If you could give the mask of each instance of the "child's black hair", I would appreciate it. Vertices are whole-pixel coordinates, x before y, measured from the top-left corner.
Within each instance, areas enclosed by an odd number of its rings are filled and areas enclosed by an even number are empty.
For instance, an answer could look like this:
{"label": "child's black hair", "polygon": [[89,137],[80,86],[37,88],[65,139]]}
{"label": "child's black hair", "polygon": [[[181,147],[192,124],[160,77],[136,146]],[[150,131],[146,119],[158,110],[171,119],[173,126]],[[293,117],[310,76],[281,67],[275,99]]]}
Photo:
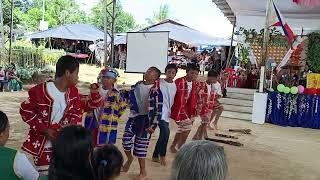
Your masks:
{"label": "child's black hair", "polygon": [[6,129],[9,123],[8,118],[6,114],[4,112],[0,111],[0,133],[3,133]]}
{"label": "child's black hair", "polygon": [[89,157],[93,151],[93,143],[91,134],[88,130],[83,127],[79,126],[72,125],[66,127],[61,130],[56,138],[53,143],[53,150],[51,162],[49,170],[49,180],[84,180],[93,179],[93,174],[91,170],[90,162]]}
{"label": "child's black hair", "polygon": [[69,55],[68,55],[60,57],[56,65],[56,78],[61,77],[64,75],[67,70],[71,73],[73,73],[78,67],[79,69],[79,61],[75,58]]}
{"label": "child's black hair", "polygon": [[178,70],[178,66],[177,68],[176,64],[168,64],[165,69],[165,73],[166,72],[168,71],[166,70],[173,69],[176,71],[177,74]]}
{"label": "child's black hair", "polygon": [[216,71],[212,69],[209,71],[208,72],[208,77],[218,77],[219,75],[220,74]]}
{"label": "child's black hair", "polygon": [[153,66],[149,68],[152,69],[156,71],[158,75],[158,78],[160,78],[161,74],[161,72],[157,67]]}
{"label": "child's black hair", "polygon": [[187,74],[190,70],[195,70],[199,72],[200,70],[200,68],[198,64],[196,63],[188,63],[186,69]]}
{"label": "child's black hair", "polygon": [[124,160],[122,155],[118,148],[114,145],[110,145],[108,144],[104,146],[99,148],[95,150],[91,159],[91,163],[93,168],[95,179],[93,180],[109,180],[120,175],[121,168]]}

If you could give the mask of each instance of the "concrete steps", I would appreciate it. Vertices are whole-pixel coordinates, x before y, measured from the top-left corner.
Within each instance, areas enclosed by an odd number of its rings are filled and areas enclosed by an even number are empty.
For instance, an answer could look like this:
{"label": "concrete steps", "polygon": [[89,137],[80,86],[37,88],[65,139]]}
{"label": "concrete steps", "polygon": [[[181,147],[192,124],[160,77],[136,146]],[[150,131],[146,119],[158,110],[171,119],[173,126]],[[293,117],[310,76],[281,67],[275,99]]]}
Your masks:
{"label": "concrete steps", "polygon": [[242,120],[251,121],[252,119],[252,114],[238,112],[228,111],[224,111],[221,116],[222,117],[234,119],[238,119]]}
{"label": "concrete steps", "polygon": [[219,100],[222,105],[223,103],[224,109],[224,111],[221,116],[225,118],[236,119],[244,120],[247,121],[251,121],[252,119],[252,108],[253,104],[254,94],[257,90],[253,89],[232,88],[231,88],[227,88],[227,98],[222,98]]}
{"label": "concrete steps", "polygon": [[253,103],[253,100],[245,100],[241,99],[227,98],[222,98],[218,100],[221,102],[219,103],[231,105],[241,106],[252,107]]}
{"label": "concrete steps", "polygon": [[248,113],[248,114],[252,113],[252,107],[243,106],[239,106],[235,105],[224,104],[223,107],[224,105],[224,110],[227,111],[239,112],[244,113]]}
{"label": "concrete steps", "polygon": [[238,88],[227,88],[227,93],[236,93],[243,94],[252,95],[255,94],[253,93],[257,91],[256,89],[252,89]]}
{"label": "concrete steps", "polygon": [[253,101],[254,97],[254,95],[245,94],[233,93],[227,93],[228,97],[228,98],[237,99],[244,100],[248,100]]}

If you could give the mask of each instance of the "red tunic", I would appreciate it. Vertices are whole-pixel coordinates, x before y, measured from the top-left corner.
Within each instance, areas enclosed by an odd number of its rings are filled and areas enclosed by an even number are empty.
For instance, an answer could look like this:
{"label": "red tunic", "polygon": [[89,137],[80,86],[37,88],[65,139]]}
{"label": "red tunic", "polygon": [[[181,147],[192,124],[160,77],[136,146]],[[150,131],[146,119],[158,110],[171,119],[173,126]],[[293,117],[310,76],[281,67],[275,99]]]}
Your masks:
{"label": "red tunic", "polygon": [[212,112],[214,107],[215,98],[216,94],[214,88],[211,89],[210,98],[209,96],[208,87],[206,82],[198,82],[197,89],[197,111],[198,115],[203,116],[205,116]]}
{"label": "red tunic", "polygon": [[40,157],[43,152],[45,143],[46,143],[47,139],[44,135],[44,133],[48,128],[52,128],[58,132],[61,128],[69,124],[80,125],[82,124],[82,120],[83,108],[81,105],[90,105],[92,106],[96,103],[100,103],[101,98],[99,94],[94,93],[90,95],[96,100],[91,103],[85,102],[81,103],[81,97],[79,94],[78,90],[74,85],[67,90],[66,95],[67,106],[64,112],[63,118],[61,120],[59,124],[51,125],[51,117],[53,102],[53,100],[50,96],[47,91],[46,83],[41,83],[30,89],[28,93],[29,94],[29,98],[21,104],[20,111],[21,116],[23,121],[27,123],[30,127],[27,139],[22,145],[22,149],[27,152],[34,156]]}
{"label": "red tunic", "polygon": [[188,97],[188,89],[187,80],[183,77],[176,80],[175,80],[177,91],[175,96],[174,103],[171,109],[171,118],[177,122],[186,120],[191,118],[195,116],[196,114],[196,107],[197,105],[196,100],[197,88],[197,84],[194,80],[192,84],[192,89],[189,98]]}

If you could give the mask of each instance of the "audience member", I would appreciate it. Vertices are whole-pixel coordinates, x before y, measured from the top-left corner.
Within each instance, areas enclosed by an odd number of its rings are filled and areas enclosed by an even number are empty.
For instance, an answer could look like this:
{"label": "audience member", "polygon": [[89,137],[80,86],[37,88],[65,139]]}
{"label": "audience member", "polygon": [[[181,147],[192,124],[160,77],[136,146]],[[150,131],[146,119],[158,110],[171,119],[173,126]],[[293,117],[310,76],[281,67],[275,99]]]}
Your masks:
{"label": "audience member", "polygon": [[225,155],[223,147],[217,146],[213,142],[201,140],[202,141],[192,141],[181,148],[178,152],[173,163],[172,168],[171,180],[226,180],[227,174],[228,169]]}
{"label": "audience member", "polygon": [[24,153],[21,153],[16,150],[10,148],[4,147],[9,137],[9,129],[10,127],[8,118],[4,112],[0,111],[0,165],[1,179],[6,180],[17,180],[21,179],[26,180],[36,180],[39,178],[39,174],[32,165]]}
{"label": "audience member", "polygon": [[90,132],[84,128],[80,126],[71,125],[62,129],[59,133],[57,137],[53,142],[53,149],[51,163],[49,169],[49,180],[90,180],[94,179],[90,162],[90,156],[92,156],[93,148],[93,142],[92,137]]}
{"label": "audience member", "polygon": [[123,157],[121,153],[115,145],[109,144],[108,144],[95,150],[92,157],[91,158],[91,162],[94,174],[94,180],[115,180],[120,174],[121,169],[123,162]]}

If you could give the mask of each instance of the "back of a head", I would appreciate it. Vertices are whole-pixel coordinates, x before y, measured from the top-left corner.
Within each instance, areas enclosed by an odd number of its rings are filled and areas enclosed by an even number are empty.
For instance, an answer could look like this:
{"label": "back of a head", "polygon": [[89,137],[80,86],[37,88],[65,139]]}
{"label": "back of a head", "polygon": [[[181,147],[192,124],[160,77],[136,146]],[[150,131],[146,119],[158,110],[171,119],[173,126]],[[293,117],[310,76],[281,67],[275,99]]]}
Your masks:
{"label": "back of a head", "polygon": [[192,141],[181,148],[177,154],[172,166],[171,180],[226,180],[228,168],[223,147],[217,146],[213,142],[207,141]]}
{"label": "back of a head", "polygon": [[92,137],[90,132],[84,128],[80,126],[76,126],[72,125],[64,128],[60,131],[56,139],[53,143],[53,153],[49,170],[49,180],[63,180],[67,179],[72,180],[81,180],[92,179],[93,177],[89,161],[89,156],[93,150],[93,144]]}
{"label": "back of a head", "polygon": [[6,114],[4,112],[0,111],[0,134],[4,132],[6,129],[9,123],[8,118]]}
{"label": "back of a head", "polygon": [[208,72],[208,77],[213,77],[217,78],[219,75],[220,74],[216,71],[212,69]]}
{"label": "back of a head", "polygon": [[200,70],[200,68],[198,64],[196,63],[190,62],[192,63],[188,63],[186,69],[187,74],[189,71],[194,70],[199,72]]}
{"label": "back of a head", "polygon": [[95,150],[93,155],[91,158],[91,163],[93,168],[95,179],[96,180],[109,180],[118,177],[120,174],[121,169],[123,162],[123,157],[121,153],[116,146],[112,145],[105,145],[105,146],[98,148]]}
{"label": "back of a head", "polygon": [[75,58],[69,55],[67,55],[59,58],[56,64],[56,78],[62,77],[65,73],[67,70],[71,73],[73,73],[78,67],[79,69],[79,61]]}

